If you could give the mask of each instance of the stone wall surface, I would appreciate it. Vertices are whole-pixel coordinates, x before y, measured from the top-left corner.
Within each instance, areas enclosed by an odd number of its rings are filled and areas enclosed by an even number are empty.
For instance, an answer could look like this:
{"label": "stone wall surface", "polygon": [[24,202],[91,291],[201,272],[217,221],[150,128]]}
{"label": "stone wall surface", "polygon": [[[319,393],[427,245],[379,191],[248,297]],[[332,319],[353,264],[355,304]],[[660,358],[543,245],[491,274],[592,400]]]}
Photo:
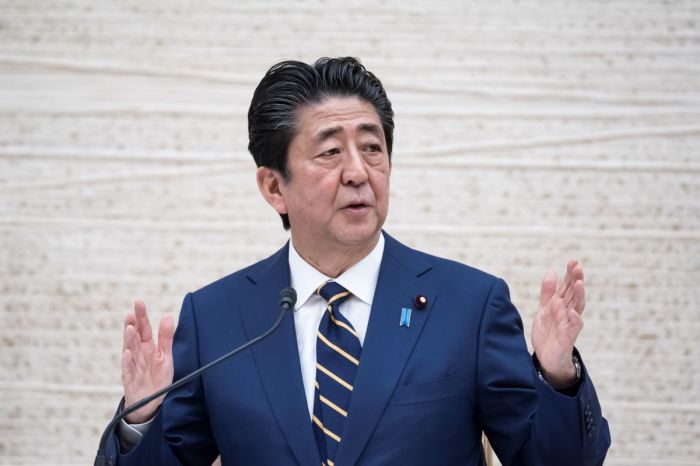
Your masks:
{"label": "stone wall surface", "polygon": [[0,464],[90,464],[101,432],[120,398],[121,320],[136,296],[145,300],[156,320],[165,311],[177,313],[184,294],[272,252],[287,240],[277,218],[256,191],[253,162],[247,151],[247,109],[254,87],[269,65],[289,57],[309,62],[320,56],[356,55],[383,80],[396,109],[396,127],[389,232],[410,245],[483,268],[508,280],[529,332],[542,274],[576,256],[585,264],[588,304],[579,345],[598,390],[614,439],[606,465],[699,465],[700,457],[700,4],[694,0],[547,1],[543,0],[282,2],[226,1],[0,0]]}

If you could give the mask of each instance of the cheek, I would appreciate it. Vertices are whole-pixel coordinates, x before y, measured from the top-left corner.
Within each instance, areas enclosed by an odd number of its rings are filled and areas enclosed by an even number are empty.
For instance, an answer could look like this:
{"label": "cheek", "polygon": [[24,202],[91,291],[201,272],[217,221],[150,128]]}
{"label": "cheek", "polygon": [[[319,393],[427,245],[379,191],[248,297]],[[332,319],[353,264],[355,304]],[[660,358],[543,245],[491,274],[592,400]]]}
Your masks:
{"label": "cheek", "polygon": [[324,209],[331,209],[337,192],[337,184],[326,178],[320,176],[315,178],[310,178],[301,190],[297,194],[294,199],[295,204],[298,208],[306,210],[312,210],[318,212]]}
{"label": "cheek", "polygon": [[385,204],[388,203],[389,191],[389,173],[378,173],[373,177],[372,182],[373,190],[377,201]]}

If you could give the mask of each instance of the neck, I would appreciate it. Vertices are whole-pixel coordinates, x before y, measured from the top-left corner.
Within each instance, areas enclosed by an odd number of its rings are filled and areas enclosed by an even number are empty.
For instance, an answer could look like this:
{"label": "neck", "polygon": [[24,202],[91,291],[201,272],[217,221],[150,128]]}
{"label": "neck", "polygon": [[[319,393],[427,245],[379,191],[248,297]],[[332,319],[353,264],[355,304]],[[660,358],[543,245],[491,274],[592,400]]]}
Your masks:
{"label": "neck", "polygon": [[370,241],[364,244],[335,246],[331,248],[321,248],[318,244],[312,245],[307,245],[302,241],[298,241],[292,233],[292,246],[304,260],[320,272],[329,277],[336,278],[370,254],[379,240],[380,231],[376,236]]}

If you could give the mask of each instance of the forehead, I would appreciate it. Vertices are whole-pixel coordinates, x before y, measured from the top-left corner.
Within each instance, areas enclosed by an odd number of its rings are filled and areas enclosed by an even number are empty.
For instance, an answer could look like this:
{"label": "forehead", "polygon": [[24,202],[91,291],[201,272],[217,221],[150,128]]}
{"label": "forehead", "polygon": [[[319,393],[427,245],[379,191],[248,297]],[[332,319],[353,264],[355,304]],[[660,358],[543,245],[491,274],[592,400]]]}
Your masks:
{"label": "forehead", "polygon": [[327,97],[318,103],[306,105],[298,109],[296,119],[297,135],[312,139],[330,129],[337,128],[341,131],[348,131],[362,129],[366,129],[369,125],[377,127],[383,138],[384,136],[380,119],[373,105],[364,100],[354,96],[352,97]]}

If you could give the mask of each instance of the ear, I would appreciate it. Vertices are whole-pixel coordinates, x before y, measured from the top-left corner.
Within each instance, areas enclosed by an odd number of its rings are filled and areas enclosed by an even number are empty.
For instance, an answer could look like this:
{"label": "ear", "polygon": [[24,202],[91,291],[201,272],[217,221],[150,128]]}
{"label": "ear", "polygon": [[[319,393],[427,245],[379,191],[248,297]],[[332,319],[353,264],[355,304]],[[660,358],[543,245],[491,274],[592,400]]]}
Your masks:
{"label": "ear", "polygon": [[284,181],[280,173],[268,167],[261,166],[257,168],[256,178],[259,190],[267,202],[269,204],[276,210],[278,214],[288,214],[285,201],[281,191],[280,186]]}

